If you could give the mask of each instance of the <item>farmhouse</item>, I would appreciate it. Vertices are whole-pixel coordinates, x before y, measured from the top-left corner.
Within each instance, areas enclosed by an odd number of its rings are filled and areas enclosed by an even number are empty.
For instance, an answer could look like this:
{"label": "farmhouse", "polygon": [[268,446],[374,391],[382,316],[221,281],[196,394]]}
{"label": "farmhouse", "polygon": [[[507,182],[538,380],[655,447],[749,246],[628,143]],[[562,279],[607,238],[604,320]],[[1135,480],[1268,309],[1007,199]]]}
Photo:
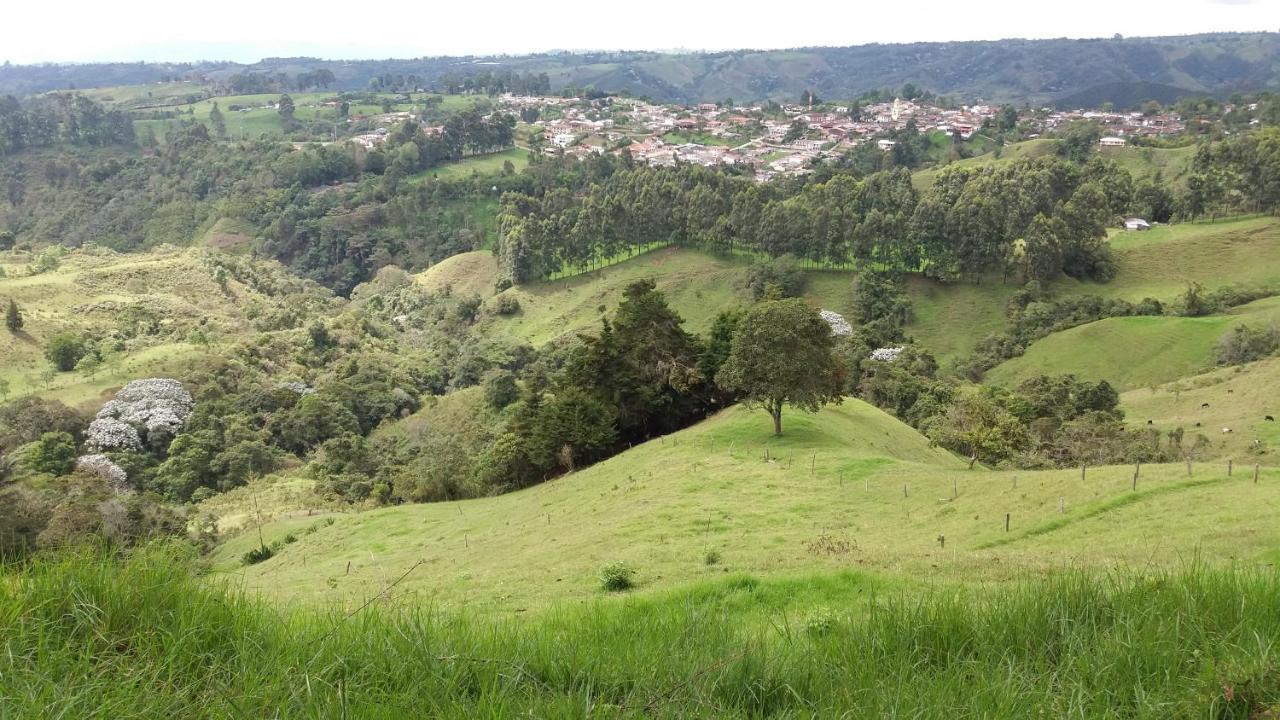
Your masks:
{"label": "farmhouse", "polygon": [[1124,138],[1112,136],[1105,137],[1102,137],[1099,141],[1099,145],[1105,147],[1122,147],[1126,145],[1126,141]]}

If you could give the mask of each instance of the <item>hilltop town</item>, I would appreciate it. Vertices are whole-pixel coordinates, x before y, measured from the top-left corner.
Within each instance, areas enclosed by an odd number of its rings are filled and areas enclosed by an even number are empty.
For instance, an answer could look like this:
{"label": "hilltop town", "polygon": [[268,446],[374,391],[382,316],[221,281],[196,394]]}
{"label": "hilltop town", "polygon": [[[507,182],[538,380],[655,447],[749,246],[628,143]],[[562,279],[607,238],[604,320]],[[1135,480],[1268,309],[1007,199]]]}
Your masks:
{"label": "hilltop town", "polygon": [[[1181,135],[1188,129],[1187,120],[1161,108],[1124,112],[1098,109],[1058,110],[1003,107],[986,103],[952,106],[902,98],[859,106],[848,104],[737,105],[711,102],[688,106],[614,96],[592,99],[573,97],[518,95],[508,93],[495,98],[495,112],[507,112],[520,117],[518,138],[526,149],[549,154],[583,158],[595,154],[629,154],[633,161],[666,167],[677,163],[740,167],[762,182],[780,176],[806,174],[817,164],[833,160],[869,143],[882,152],[892,150],[903,133],[920,133],[935,142],[962,144],[1003,122],[1006,129],[1017,126],[1028,140],[1057,131],[1077,121],[1089,121],[1103,130],[1102,146],[1123,146],[1133,139]],[[381,126],[351,139],[369,149],[382,144],[395,123],[418,118],[413,112],[386,113],[371,119]],[[428,134],[442,132],[443,127],[426,127]],[[368,122],[369,118],[352,117],[349,123]]]}

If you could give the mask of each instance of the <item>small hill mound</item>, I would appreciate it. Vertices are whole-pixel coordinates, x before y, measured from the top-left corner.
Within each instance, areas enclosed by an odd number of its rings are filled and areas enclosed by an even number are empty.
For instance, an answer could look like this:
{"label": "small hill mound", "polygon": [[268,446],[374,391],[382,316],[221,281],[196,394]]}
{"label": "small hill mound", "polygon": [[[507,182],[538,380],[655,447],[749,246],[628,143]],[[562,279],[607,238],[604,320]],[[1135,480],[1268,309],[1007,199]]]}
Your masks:
{"label": "small hill mound", "polygon": [[1135,489],[1132,466],[1065,470],[992,472],[972,470],[891,417],[857,401],[812,416],[790,411],[784,418],[785,436],[773,439],[766,414],[734,407],[693,428],[644,444],[583,471],[508,495],[458,502],[403,506],[322,518],[295,515],[265,524],[261,534],[269,544],[293,535],[274,557],[255,565],[244,566],[240,558],[259,541],[253,530],[223,543],[213,555],[217,577],[280,601],[343,601],[353,609],[395,582],[396,601],[481,613],[537,611],[562,601],[589,602],[601,597],[599,573],[603,565],[620,560],[636,570],[639,592],[662,591],[739,572],[775,580],[856,570],[912,582],[992,582],[1065,564],[1095,567],[1176,563],[1190,552],[1266,563],[1280,544],[1280,525],[1275,524],[1277,472],[1263,469],[1258,484],[1241,466],[1228,478],[1225,463],[1196,464],[1189,478],[1183,465],[1144,466]]}
{"label": "small hill mound", "polygon": [[[721,570],[703,561],[712,549],[732,560],[734,570],[770,572],[810,567],[825,554],[808,552],[803,544],[876,518],[877,509],[901,499],[902,481],[935,472],[963,472],[966,465],[897,420],[864,403],[851,400],[813,415],[790,411],[784,415],[784,436],[774,439],[767,414],[734,406],[693,428],[641,445],[582,471],[522,491],[491,498],[380,509],[346,517],[316,532],[301,533],[317,519],[294,516],[265,526],[268,542],[291,532],[298,537],[267,562],[243,568],[239,558],[257,542],[257,532],[247,532],[218,548],[215,558],[220,570],[241,574],[248,587],[293,598],[345,597],[353,600],[371,593],[372,584],[393,578],[422,558],[425,564],[405,584],[448,605],[510,609],[565,596],[583,598],[596,593],[595,574],[606,561],[625,560],[642,569],[655,585],[696,579]],[[876,501],[866,499],[870,488],[878,488]]]}
{"label": "small hill mound", "polygon": [[428,289],[438,291],[450,288],[453,293],[461,295],[474,295],[484,298],[493,295],[498,272],[497,259],[491,252],[482,250],[463,253],[445,259],[415,276],[417,282]]}

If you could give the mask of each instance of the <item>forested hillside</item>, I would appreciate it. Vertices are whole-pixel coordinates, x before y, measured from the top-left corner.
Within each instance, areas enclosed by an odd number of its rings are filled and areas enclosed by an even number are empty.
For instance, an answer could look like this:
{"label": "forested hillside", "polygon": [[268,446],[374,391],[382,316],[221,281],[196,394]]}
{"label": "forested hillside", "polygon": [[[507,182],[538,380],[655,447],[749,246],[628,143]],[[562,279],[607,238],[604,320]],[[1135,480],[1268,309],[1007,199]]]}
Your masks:
{"label": "forested hillside", "polygon": [[[229,63],[160,63],[16,66],[0,66],[0,92],[25,93],[154,82],[185,78],[219,83],[231,93],[330,87],[337,89],[481,88],[535,93],[572,87],[650,96],[663,101],[695,102],[777,100],[795,100],[808,89],[823,97],[851,98],[870,91],[912,83],[933,93],[967,99],[1040,103],[1075,94],[1094,105],[1107,101],[1128,105],[1152,99],[1171,101],[1181,94],[1217,95],[1280,88],[1280,35],[1268,32],[1156,38],[1020,40],[882,45],[766,51],[743,50],[702,54],[664,54],[648,52],[613,52],[363,61],[328,61],[311,58],[272,58],[248,65]],[[290,88],[279,87],[283,75]]]}

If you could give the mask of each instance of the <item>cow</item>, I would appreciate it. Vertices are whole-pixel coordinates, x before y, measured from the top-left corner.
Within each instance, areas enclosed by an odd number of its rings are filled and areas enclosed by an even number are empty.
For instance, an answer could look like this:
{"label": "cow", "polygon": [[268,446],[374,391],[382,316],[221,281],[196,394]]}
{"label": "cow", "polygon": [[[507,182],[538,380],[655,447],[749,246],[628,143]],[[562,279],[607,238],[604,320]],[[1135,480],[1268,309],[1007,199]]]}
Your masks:
{"label": "cow", "polygon": [[1232,432],[1231,428],[1227,427],[1223,427],[1222,429],[1222,433],[1224,434],[1228,434]]}
{"label": "cow", "polygon": [[1265,418],[1266,421],[1273,422],[1275,421],[1275,418],[1271,415],[1266,415]]}
{"label": "cow", "polygon": [[1209,408],[1210,406],[1211,405],[1207,402],[1203,403],[1202,402],[1201,408]]}

